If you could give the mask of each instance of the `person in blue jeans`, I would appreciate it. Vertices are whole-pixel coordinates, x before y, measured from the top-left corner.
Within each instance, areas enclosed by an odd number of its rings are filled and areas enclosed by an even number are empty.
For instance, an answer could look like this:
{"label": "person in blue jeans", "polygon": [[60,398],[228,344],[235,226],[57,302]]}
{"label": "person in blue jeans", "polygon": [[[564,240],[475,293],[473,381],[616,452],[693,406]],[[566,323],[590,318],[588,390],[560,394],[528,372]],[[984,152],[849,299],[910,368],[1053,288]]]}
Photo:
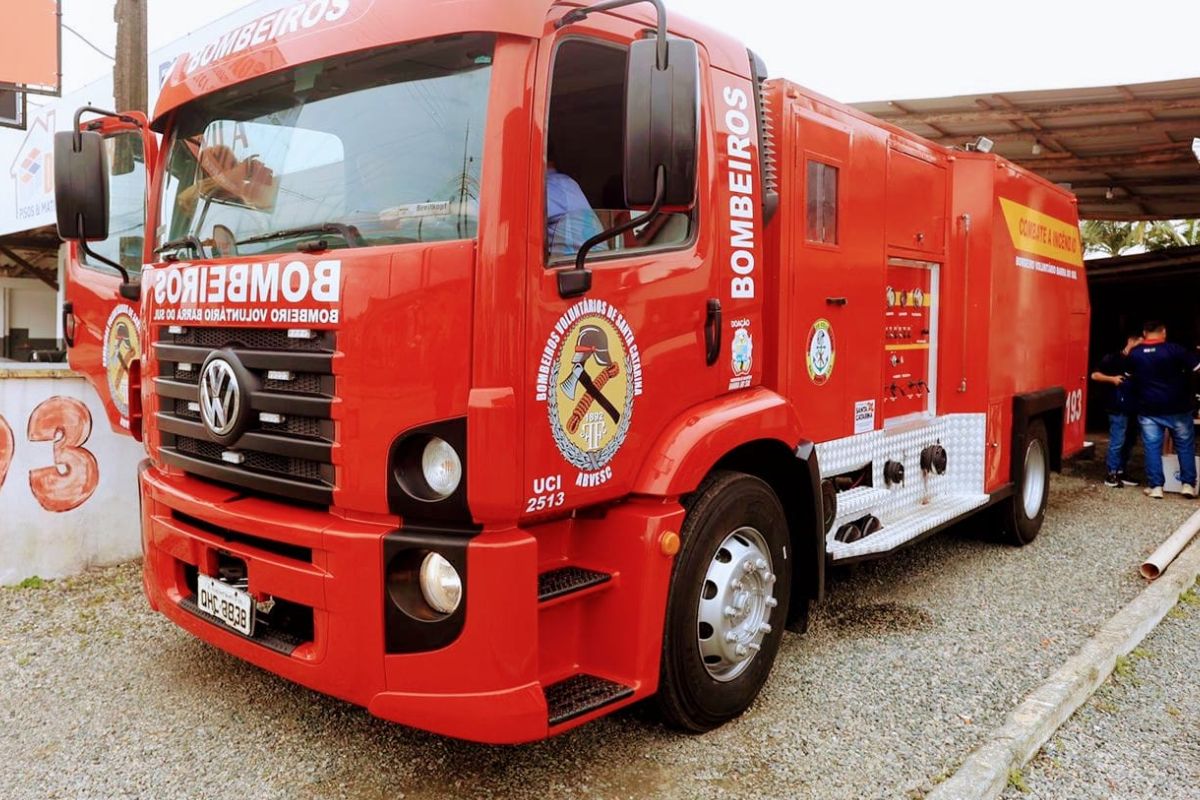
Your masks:
{"label": "person in blue jeans", "polygon": [[1139,430],[1132,385],[1129,381],[1128,370],[1128,356],[1132,349],[1142,342],[1142,333],[1130,333],[1122,350],[1106,354],[1101,360],[1096,370],[1091,373],[1091,379],[1101,385],[1100,391],[1104,393],[1104,405],[1109,417],[1109,441],[1106,459],[1107,474],[1104,482],[1108,487],[1136,486],[1138,482],[1126,476],[1126,467]]}
{"label": "person in blue jeans", "polygon": [[1131,349],[1128,359],[1146,457],[1147,496],[1162,499],[1165,480],[1162,459],[1162,444],[1166,430],[1171,432],[1180,466],[1181,495],[1190,498],[1196,497],[1195,433],[1194,426],[1195,397],[1192,388],[1192,377],[1200,368],[1200,354],[1174,343],[1168,342],[1165,324],[1158,321],[1146,323],[1143,342]]}

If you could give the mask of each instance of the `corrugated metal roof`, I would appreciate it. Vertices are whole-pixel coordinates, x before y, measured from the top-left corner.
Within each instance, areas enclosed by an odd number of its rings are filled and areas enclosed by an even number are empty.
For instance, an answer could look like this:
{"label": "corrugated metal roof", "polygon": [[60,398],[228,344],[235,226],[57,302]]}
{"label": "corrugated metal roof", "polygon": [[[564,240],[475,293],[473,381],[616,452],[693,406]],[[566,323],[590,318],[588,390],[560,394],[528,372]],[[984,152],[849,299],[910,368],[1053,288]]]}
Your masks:
{"label": "corrugated metal roof", "polygon": [[1200,137],[1200,78],[1141,84],[857,103],[856,108],[945,145],[962,145],[984,135],[996,142],[993,151],[1055,182],[1068,185],[1079,196],[1081,217],[1105,219],[1163,219],[1200,217],[1200,165],[1193,150],[1193,140]]}
{"label": "corrugated metal roof", "polygon": [[54,226],[45,226],[32,230],[0,237],[0,277],[35,277],[50,286],[56,283],[58,249],[61,242]]}

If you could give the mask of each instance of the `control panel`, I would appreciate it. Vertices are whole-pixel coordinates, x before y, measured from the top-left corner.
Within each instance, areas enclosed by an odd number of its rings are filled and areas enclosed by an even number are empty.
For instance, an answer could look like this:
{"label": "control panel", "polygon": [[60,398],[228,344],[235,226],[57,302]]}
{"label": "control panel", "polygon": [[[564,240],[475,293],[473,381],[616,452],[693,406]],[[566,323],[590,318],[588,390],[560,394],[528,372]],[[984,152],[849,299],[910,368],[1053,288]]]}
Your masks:
{"label": "control panel", "polygon": [[936,324],[937,264],[894,258],[889,260],[885,301],[882,403],[882,416],[885,421],[907,415],[934,411],[933,402],[935,380],[933,359],[936,342]]}

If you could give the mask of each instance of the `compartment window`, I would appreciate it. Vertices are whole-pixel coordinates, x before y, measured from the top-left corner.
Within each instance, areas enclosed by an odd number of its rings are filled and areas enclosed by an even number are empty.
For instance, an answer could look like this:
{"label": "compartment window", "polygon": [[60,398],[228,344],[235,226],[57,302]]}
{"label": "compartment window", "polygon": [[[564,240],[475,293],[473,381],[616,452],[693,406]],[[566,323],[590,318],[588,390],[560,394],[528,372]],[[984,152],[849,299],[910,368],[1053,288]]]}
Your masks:
{"label": "compartment window", "polygon": [[839,168],[819,161],[809,160],[807,164],[807,228],[806,239],[812,242],[827,244],[837,244],[838,188]]}

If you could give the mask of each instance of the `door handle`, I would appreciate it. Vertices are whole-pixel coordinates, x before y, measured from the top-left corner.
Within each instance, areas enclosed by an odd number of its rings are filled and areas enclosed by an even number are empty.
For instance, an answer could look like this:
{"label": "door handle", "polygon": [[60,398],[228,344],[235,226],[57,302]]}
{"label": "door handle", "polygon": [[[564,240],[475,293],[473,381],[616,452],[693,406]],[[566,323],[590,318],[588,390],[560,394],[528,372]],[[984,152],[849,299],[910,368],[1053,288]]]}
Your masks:
{"label": "door handle", "polygon": [[711,367],[719,358],[721,344],[722,312],[721,301],[716,298],[710,298],[707,302],[707,309],[705,327],[706,353],[706,364]]}
{"label": "door handle", "polygon": [[826,297],[825,301],[828,305],[839,306],[843,306],[847,305],[848,301],[847,297]]}
{"label": "door handle", "polygon": [[75,319],[73,313],[73,303],[69,302],[64,302],[61,307],[61,318],[64,342],[68,348],[75,346]]}

